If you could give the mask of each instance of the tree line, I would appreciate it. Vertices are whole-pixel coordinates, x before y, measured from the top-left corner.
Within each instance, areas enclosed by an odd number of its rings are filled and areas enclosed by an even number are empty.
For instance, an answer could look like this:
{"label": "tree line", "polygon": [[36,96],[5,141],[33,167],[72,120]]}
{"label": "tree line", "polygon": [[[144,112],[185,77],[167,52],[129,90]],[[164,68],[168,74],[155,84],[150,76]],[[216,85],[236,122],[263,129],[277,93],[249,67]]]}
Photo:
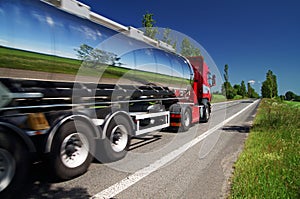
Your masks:
{"label": "tree line", "polygon": [[244,79],[240,84],[236,84],[232,87],[231,83],[229,81],[229,71],[228,73],[229,67],[227,63],[224,68],[224,82],[222,86],[222,94],[228,99],[236,99],[248,97],[249,98],[258,98],[259,96],[258,94],[253,87],[252,87],[250,82],[247,83],[247,89],[246,87]]}
{"label": "tree line", "polygon": [[[246,89],[245,83],[243,80],[240,85],[236,84],[232,87],[230,81],[229,83],[229,78],[228,71],[229,67],[227,63],[224,68],[224,80],[225,80],[222,86],[222,92],[226,97],[228,99],[243,98],[247,97],[252,98],[259,98],[259,94],[252,87],[250,82],[247,83],[247,92]],[[270,70],[266,73],[266,80],[262,83],[261,92],[261,97],[264,98],[274,98],[278,97],[278,93],[277,78],[275,74]]]}
{"label": "tree line", "polygon": [[[250,82],[247,83],[247,89],[244,80],[239,84],[232,86],[229,80],[228,70],[229,68],[228,64],[226,64],[224,70],[224,82],[222,85],[222,93],[227,99],[244,98],[246,97],[251,98],[259,98],[259,95],[252,86]],[[289,100],[300,101],[300,97],[291,91],[287,91],[285,95],[278,96],[278,91],[277,78],[275,74],[269,69],[266,74],[266,80],[262,83],[261,90],[261,98],[280,98],[284,100]],[[156,37],[158,33],[158,28],[154,26],[156,22],[153,18],[153,14],[148,12],[143,16],[142,22],[142,26],[146,29],[145,30],[144,34],[149,37],[153,39],[157,40]],[[200,49],[193,46],[188,38],[184,38],[181,43],[181,49],[180,54],[187,57],[192,56],[200,56],[201,54]],[[163,33],[163,37],[162,41],[170,45],[176,50],[177,45],[177,41],[170,37],[171,30],[168,28],[166,28]]]}
{"label": "tree line", "polygon": [[300,103],[300,96],[299,96],[291,91],[288,91],[283,95],[278,96],[278,91],[277,78],[275,74],[270,70],[268,70],[268,72],[266,74],[266,79],[262,84],[261,91],[263,99],[264,98],[279,98],[282,100],[295,101],[299,101]]}
{"label": "tree line", "polygon": [[[142,26],[145,30],[144,35],[149,37],[155,40],[157,40],[157,36],[159,32],[157,27],[155,27],[156,22],[153,18],[153,14],[148,12],[143,16],[142,22]],[[194,46],[188,38],[183,38],[180,48],[180,54],[187,57],[192,56],[200,56],[201,54],[200,49]],[[165,28],[163,34],[162,41],[170,45],[176,50],[177,48],[177,40],[173,38],[171,38],[171,29],[167,28]]]}
{"label": "tree line", "polygon": [[300,102],[300,95],[298,95],[291,91],[287,91],[284,96],[280,96],[281,99],[284,99],[290,101],[295,101]]}

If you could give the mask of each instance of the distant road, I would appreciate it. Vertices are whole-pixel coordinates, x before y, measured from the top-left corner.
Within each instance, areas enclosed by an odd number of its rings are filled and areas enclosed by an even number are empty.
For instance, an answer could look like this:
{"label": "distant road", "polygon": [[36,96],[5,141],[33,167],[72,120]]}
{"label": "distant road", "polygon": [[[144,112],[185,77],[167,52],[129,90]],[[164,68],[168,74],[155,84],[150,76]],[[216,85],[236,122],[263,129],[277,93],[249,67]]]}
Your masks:
{"label": "distant road", "polygon": [[229,187],[228,180],[232,172],[232,167],[239,153],[242,149],[257,108],[259,101],[245,100],[239,101],[213,104],[211,121],[208,123],[203,123],[195,125],[187,132],[176,133],[166,132],[155,132],[144,137],[133,139],[129,152],[125,159],[115,163],[105,165],[97,162],[93,163],[87,173],[75,179],[64,182],[50,182],[50,176],[44,173],[42,167],[38,165],[34,166],[32,174],[33,185],[28,190],[27,198],[116,198],[120,199],[145,198],[225,198]]}

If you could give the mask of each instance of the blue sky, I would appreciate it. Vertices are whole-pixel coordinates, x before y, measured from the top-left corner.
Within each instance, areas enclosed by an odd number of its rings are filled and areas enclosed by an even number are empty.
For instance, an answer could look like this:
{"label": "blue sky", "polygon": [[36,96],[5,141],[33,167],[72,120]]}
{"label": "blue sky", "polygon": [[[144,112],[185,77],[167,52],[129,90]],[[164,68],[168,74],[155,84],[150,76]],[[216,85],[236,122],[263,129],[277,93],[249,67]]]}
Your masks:
{"label": "blue sky", "polygon": [[279,90],[279,94],[285,94],[286,91],[290,90],[300,95],[300,86],[299,82],[300,66],[300,1],[294,0],[281,1],[257,0],[248,1],[232,0],[187,0],[183,1],[173,0],[128,0],[124,1],[116,0],[110,0],[94,1],[82,0],[80,1],[90,6],[93,11],[98,13],[122,24],[128,26],[140,27],[143,15],[147,11],[154,14],[154,18],[158,27],[167,28],[181,32],[191,37],[203,46],[213,59],[222,74],[223,73],[224,65],[229,64],[229,77],[232,84],[238,84],[243,80],[246,82],[253,80],[253,86],[260,94],[261,82],[265,80],[266,73],[270,68],[277,77]]}
{"label": "blue sky", "polygon": [[[277,77],[280,95],[290,90],[300,95],[299,77],[300,71],[300,1],[294,0],[281,1],[255,0],[250,1],[230,0],[187,0],[183,1],[173,0],[165,0],[161,1],[155,0],[128,0],[124,1],[116,0],[105,0],[99,1],[79,0],[91,7],[91,10],[126,26],[141,27],[142,16],[147,12],[153,13],[158,27],[172,29],[190,37],[204,47],[223,75],[224,64],[229,64],[229,79],[232,84],[240,84],[242,80],[252,82],[256,91],[260,93],[261,84],[265,79],[266,72],[270,69]],[[68,15],[51,8],[56,14],[48,15],[49,7],[44,4],[40,4],[30,10],[18,7],[21,1],[27,6],[29,1],[13,0],[9,1],[0,0],[0,45],[68,57],[76,58],[75,48],[79,47],[83,42],[92,46],[98,44],[105,39],[105,32],[98,30],[95,25],[86,26],[86,22],[79,18],[75,20]],[[11,19],[16,23],[12,26]],[[52,36],[55,31],[55,37]]]}

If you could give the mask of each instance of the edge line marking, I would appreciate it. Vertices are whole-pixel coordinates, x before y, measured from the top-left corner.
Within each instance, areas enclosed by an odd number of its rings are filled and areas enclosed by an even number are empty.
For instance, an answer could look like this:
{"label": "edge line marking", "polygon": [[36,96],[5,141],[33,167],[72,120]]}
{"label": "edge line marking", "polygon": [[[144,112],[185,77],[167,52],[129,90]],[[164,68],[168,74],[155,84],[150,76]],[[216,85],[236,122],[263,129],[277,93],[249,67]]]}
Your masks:
{"label": "edge line marking", "polygon": [[148,166],[144,168],[139,170],[120,181],[100,192],[91,197],[91,199],[107,199],[112,198],[149,175],[179,156],[198,143],[217,130],[236,117],[245,111],[259,102],[259,100],[256,100],[251,104],[247,106],[243,109],[232,116],[228,118],[222,122],[208,130],[194,139],[173,151],[162,157],[153,163]]}

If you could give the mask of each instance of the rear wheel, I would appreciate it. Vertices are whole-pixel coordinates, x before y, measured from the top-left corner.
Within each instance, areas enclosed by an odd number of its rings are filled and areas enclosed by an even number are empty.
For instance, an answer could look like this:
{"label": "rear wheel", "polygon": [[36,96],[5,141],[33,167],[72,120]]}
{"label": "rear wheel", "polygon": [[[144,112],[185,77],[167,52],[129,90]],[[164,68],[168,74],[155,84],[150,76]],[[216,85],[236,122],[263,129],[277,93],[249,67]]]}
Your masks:
{"label": "rear wheel", "polygon": [[133,130],[127,117],[120,115],[116,115],[110,122],[108,126],[106,134],[106,138],[100,145],[99,156],[101,162],[110,162],[119,160],[125,157],[127,153],[130,144],[131,138],[130,136]]}
{"label": "rear wheel", "polygon": [[18,193],[23,186],[26,182],[28,176],[30,161],[29,153],[25,145],[17,136],[13,135],[13,132],[9,131],[6,129],[0,128],[0,198],[12,198],[14,194]]}
{"label": "rear wheel", "polygon": [[92,131],[88,125],[81,121],[69,121],[62,125],[54,137],[52,144],[49,162],[51,170],[52,170],[57,178],[64,180],[70,179],[74,177],[78,176],[86,172],[92,161],[94,152],[95,144]]}

